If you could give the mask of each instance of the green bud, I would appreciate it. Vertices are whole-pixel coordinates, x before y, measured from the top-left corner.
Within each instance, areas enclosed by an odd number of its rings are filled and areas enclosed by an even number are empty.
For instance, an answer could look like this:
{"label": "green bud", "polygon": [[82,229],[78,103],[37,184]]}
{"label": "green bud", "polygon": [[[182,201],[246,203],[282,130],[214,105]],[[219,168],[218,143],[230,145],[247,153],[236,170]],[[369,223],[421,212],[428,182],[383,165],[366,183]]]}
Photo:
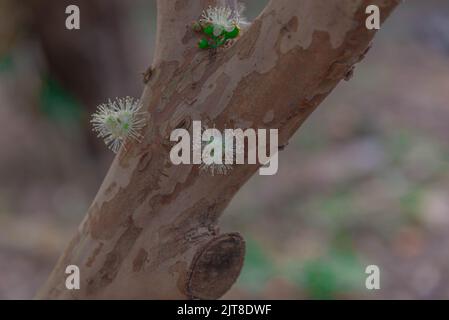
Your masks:
{"label": "green bud", "polygon": [[237,38],[240,32],[240,31],[239,27],[236,26],[232,31],[228,32],[226,32],[225,36],[227,37],[225,38],[232,39]]}
{"label": "green bud", "polygon": [[204,38],[200,40],[198,44],[198,47],[201,49],[208,49],[209,47],[209,43],[207,39]]}
{"label": "green bud", "polygon": [[213,35],[213,31],[214,29],[213,25],[209,24],[209,25],[204,28],[203,27],[203,32],[207,35],[211,36]]}

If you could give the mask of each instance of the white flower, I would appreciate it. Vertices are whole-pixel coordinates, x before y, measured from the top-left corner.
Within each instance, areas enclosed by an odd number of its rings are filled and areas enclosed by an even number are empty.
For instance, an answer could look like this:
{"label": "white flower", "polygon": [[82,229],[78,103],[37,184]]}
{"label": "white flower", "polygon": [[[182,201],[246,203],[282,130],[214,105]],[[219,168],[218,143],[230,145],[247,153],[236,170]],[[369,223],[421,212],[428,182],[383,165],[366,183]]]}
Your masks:
{"label": "white flower", "polygon": [[114,101],[109,100],[108,103],[99,105],[96,111],[92,116],[93,131],[98,132],[98,137],[103,138],[107,146],[115,153],[117,153],[121,145],[129,138],[139,141],[141,137],[139,130],[145,126],[145,119],[140,117],[143,113],[139,112],[141,108],[141,104],[139,100],[135,100],[129,97],[124,98],[118,98]]}
{"label": "white flower", "polygon": [[215,7],[209,6],[203,13],[200,19],[200,23],[207,24],[211,24],[213,27],[213,34],[217,37],[221,35],[223,31],[229,32],[233,31],[236,27],[240,28],[247,23],[242,15],[244,8],[242,5],[238,5],[238,10],[233,10],[228,6],[221,6]]}
{"label": "white flower", "polygon": [[[233,168],[232,164],[226,163],[226,159],[232,159],[233,163],[236,161],[236,154],[242,150],[240,146],[236,146],[232,138],[227,138],[226,135],[213,135],[209,141],[202,143],[202,163],[200,166],[200,170],[203,172],[207,172],[213,176],[216,174],[225,175],[229,173]],[[217,150],[221,150],[221,161],[217,163],[216,158],[213,152],[203,152],[206,147],[210,150],[214,151]]]}

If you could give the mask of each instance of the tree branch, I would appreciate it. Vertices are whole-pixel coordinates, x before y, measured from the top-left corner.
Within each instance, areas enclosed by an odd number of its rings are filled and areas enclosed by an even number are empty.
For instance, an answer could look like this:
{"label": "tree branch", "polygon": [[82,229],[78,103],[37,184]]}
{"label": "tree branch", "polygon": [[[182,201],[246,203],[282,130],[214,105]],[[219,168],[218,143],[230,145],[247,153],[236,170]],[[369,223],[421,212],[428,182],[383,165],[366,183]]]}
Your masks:
{"label": "tree branch", "polygon": [[[235,45],[212,56],[208,52],[200,51],[193,45],[196,39],[173,33],[181,27],[181,22],[169,20],[176,17],[181,20],[199,16],[202,10],[191,1],[161,0],[159,4],[158,43],[155,74],[147,85],[142,100],[151,117],[144,131],[145,138],[142,143],[129,142],[116,157],[97,195],[76,235],[64,253],[38,297],[47,298],[218,298],[228,290],[239,274],[244,254],[244,240],[236,233],[220,235],[217,225],[218,218],[236,193],[258,168],[254,165],[239,165],[227,176],[201,176],[197,165],[174,166],[170,161],[169,154],[172,144],[169,140],[170,134],[174,128],[190,128],[192,120],[200,120],[208,127],[227,128],[274,128],[280,131],[280,145],[284,145],[312,111],[352,69],[355,64],[363,58],[375,33],[365,28],[365,7],[369,4],[379,5],[384,20],[398,4],[398,0],[273,0]],[[69,291],[65,288],[65,269],[71,263],[81,267],[81,290]],[[196,10],[190,10],[188,3]]]}
{"label": "tree branch", "polygon": [[215,0],[157,0],[157,31],[155,53],[153,64],[157,65],[162,61],[167,61],[174,60],[178,61],[182,59],[185,50],[193,49],[198,41],[193,32],[191,27],[191,23],[199,18],[204,8],[210,5],[215,4]]}

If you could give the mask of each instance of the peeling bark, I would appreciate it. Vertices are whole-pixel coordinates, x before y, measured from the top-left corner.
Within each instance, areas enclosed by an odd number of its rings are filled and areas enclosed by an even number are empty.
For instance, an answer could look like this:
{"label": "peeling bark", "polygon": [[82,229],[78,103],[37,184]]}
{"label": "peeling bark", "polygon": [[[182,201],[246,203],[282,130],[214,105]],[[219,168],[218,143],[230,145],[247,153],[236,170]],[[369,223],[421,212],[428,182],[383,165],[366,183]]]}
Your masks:
{"label": "peeling bark", "polygon": [[[158,5],[158,36],[153,68],[142,97],[142,102],[149,113],[148,124],[143,130],[144,138],[142,143],[129,142],[116,157],[97,195],[77,233],[63,254],[38,297],[54,299],[139,298],[167,299],[188,298],[218,298],[227,291],[238,277],[244,257],[244,241],[237,233],[219,235],[217,220],[236,193],[259,168],[255,165],[239,165],[227,176],[210,176],[199,173],[198,166],[192,165],[173,166],[169,159],[171,131],[176,128],[189,128],[193,120],[201,120],[206,126],[219,128],[256,128],[279,129],[279,145],[283,146],[311,113],[364,56],[376,32],[365,29],[365,7],[371,4],[379,5],[384,21],[398,4],[400,0],[272,0],[244,35],[230,48],[220,50],[213,56],[196,48],[197,37],[187,26],[199,17],[203,8],[213,1],[197,0],[159,0]],[[81,271],[81,290],[68,291],[65,287],[65,267],[70,264],[78,265]]]}

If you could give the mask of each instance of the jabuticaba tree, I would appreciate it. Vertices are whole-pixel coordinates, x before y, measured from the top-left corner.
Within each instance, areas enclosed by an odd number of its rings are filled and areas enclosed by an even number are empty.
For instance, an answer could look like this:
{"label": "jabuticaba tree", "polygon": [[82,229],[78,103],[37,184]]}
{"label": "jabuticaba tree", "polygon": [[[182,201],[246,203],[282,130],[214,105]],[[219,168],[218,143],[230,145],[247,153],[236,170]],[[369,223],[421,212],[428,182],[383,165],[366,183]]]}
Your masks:
{"label": "jabuticaba tree", "polygon": [[[185,0],[158,0],[157,39],[151,77],[147,77],[141,100],[147,115],[147,122],[141,133],[142,141],[128,141],[117,155],[82,223],[37,297],[47,299],[90,299],[109,298],[184,299],[189,298],[212,299],[221,297],[237,279],[243,263],[245,250],[244,240],[238,233],[220,234],[217,224],[218,219],[236,193],[258,169],[258,165],[238,165],[227,175],[202,175],[197,165],[172,165],[169,155],[172,144],[169,134],[176,128],[190,128],[193,120],[201,120],[204,125],[219,128],[256,128],[279,129],[279,143],[281,150],[305,120],[342,79],[348,78],[356,64],[363,59],[376,32],[366,28],[366,6],[378,5],[383,22],[401,1],[397,0],[271,0],[263,11],[232,45],[211,51],[198,48],[198,35],[190,26],[213,1]],[[81,286],[79,290],[68,290],[65,286],[65,266],[74,264],[80,268]]]}

